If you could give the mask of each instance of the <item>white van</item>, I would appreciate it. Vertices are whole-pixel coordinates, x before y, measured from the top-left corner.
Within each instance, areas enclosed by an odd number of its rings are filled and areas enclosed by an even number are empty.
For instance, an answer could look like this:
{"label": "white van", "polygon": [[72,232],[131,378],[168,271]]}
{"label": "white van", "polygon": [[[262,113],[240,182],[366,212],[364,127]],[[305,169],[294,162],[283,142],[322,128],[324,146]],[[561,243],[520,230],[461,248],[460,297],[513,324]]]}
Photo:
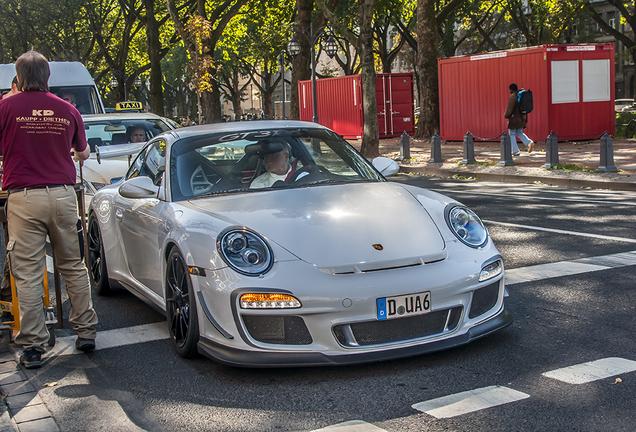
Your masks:
{"label": "white van", "polygon": [[[97,114],[105,112],[104,106],[93,78],[83,64],[79,62],[49,62],[50,70],[49,84],[50,92],[66,99],[74,100],[74,104],[81,114]],[[10,90],[11,86],[11,82],[16,74],[14,64],[0,64],[0,91]]]}

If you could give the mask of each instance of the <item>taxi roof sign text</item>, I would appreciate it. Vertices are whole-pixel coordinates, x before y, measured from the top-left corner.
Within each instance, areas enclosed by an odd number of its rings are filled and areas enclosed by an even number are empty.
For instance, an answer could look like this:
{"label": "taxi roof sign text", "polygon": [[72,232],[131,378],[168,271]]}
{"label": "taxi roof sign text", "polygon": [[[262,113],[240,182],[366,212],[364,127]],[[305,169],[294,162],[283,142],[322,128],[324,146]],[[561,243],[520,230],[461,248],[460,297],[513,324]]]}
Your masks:
{"label": "taxi roof sign text", "polygon": [[122,102],[116,103],[115,107],[116,111],[127,110],[143,110],[143,105],[141,102],[135,101],[125,101],[127,102]]}

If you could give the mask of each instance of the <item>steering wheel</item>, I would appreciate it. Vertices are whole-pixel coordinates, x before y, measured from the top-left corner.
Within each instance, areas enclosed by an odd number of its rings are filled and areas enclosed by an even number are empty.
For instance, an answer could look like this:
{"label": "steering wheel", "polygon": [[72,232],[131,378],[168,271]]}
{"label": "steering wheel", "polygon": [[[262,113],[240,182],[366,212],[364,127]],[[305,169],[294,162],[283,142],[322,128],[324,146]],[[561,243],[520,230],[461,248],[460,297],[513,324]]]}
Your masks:
{"label": "steering wheel", "polygon": [[190,186],[194,196],[204,195],[211,192],[214,186],[214,184],[209,181],[203,168],[200,164],[194,171],[190,179]]}
{"label": "steering wheel", "polygon": [[330,173],[324,166],[315,164],[310,164],[303,167],[295,171],[289,179],[288,183],[303,182],[307,182],[312,181],[318,179],[320,174],[328,175]]}

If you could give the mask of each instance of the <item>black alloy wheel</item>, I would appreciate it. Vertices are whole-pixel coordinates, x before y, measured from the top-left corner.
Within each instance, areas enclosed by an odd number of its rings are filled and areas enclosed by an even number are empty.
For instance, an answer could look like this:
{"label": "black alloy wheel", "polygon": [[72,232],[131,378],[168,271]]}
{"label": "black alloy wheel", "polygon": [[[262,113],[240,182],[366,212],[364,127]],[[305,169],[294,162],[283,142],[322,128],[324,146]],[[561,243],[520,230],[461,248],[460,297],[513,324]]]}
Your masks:
{"label": "black alloy wheel", "polygon": [[95,289],[97,294],[102,296],[112,294],[113,292],[108,279],[108,275],[101,235],[98,222],[93,214],[89,217],[88,238],[89,262],[89,273],[91,282]]}
{"label": "black alloy wheel", "polygon": [[191,280],[184,260],[178,249],[174,248],[168,258],[166,273],[166,307],[169,329],[176,351],[182,358],[193,358],[197,353],[197,344],[199,339],[198,316]]}

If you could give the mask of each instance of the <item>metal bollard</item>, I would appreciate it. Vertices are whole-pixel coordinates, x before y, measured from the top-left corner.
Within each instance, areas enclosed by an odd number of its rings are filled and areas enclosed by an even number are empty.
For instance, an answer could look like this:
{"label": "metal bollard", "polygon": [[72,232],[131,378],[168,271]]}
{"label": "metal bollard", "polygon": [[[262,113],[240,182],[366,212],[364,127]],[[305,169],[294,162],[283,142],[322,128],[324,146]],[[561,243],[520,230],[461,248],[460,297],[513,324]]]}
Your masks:
{"label": "metal bollard", "polygon": [[498,166],[506,166],[517,165],[517,163],[513,161],[512,157],[511,140],[509,134],[506,132],[504,132],[501,138],[501,155],[500,162],[497,163]]}
{"label": "metal bollard", "polygon": [[610,172],[617,172],[618,168],[614,165],[613,146],[613,142],[611,137],[605,131],[601,138],[600,143],[600,165],[598,168],[599,171]]}
{"label": "metal bollard", "polygon": [[545,164],[540,167],[542,168],[549,169],[555,166],[559,165],[558,145],[558,141],[557,136],[552,130],[550,134],[546,140],[546,160]]}
{"label": "metal bollard", "polygon": [[463,144],[463,160],[459,163],[463,164],[467,164],[476,163],[476,160],[474,154],[474,142],[473,135],[468,131],[464,137]]}
{"label": "metal bollard", "polygon": [[431,139],[431,159],[427,162],[432,163],[440,163],[444,161],[442,157],[441,146],[441,140],[438,134],[435,132]]}
{"label": "metal bollard", "polygon": [[400,161],[411,158],[410,153],[410,138],[408,134],[404,131],[400,138],[400,155],[397,160],[401,160]]}

